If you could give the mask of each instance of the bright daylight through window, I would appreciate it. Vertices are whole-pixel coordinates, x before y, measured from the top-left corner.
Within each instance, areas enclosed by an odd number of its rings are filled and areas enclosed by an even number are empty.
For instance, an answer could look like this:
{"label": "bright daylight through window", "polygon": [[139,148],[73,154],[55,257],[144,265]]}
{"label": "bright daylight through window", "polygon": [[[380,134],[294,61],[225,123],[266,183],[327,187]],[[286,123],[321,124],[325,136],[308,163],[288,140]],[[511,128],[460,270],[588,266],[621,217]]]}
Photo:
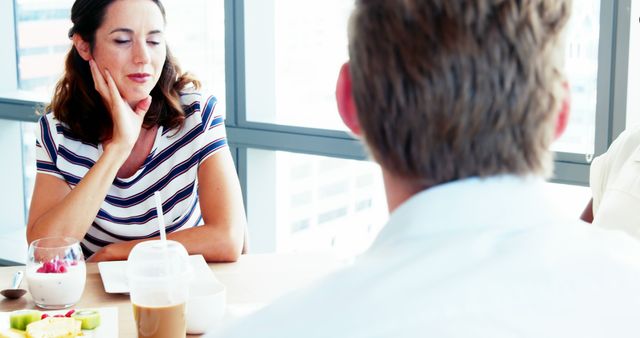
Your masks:
{"label": "bright daylight through window", "polygon": [[[305,127],[342,131],[346,130],[338,116],[334,95],[335,82],[340,65],[347,60],[347,20],[354,3],[343,0],[307,1],[289,0],[244,0],[241,19],[244,26],[244,78],[232,79],[245,87],[246,97],[236,97],[246,104],[246,121],[241,120],[232,127],[240,129],[247,125],[254,129],[278,127]],[[363,250],[384,223],[387,215],[379,168],[371,162],[351,160],[253,148],[249,146],[246,152],[247,179],[243,187],[246,191],[250,227],[254,238],[264,230],[266,240],[255,238],[266,251],[292,252],[333,250],[348,254],[354,254]],[[226,112],[226,100],[225,58],[230,55],[225,48],[225,0],[190,0],[188,6],[181,0],[163,0],[167,13],[167,40],[183,69],[192,72],[202,80],[206,90],[221,99],[219,109]],[[590,155],[594,149],[601,0],[574,1],[574,11],[566,38],[565,61],[572,94],[572,112],[568,130],[553,146],[555,151]],[[50,98],[54,85],[61,73],[64,59],[70,45],[67,33],[70,26],[69,13],[73,0],[15,0],[19,81],[20,89],[37,92],[46,100]],[[24,123],[23,136],[26,192],[30,193],[35,173],[33,149],[34,123]],[[587,188],[566,189],[558,187],[568,199],[579,200],[571,208],[573,214],[590,194]],[[274,200],[285,201],[281,204],[265,203]],[[294,131],[304,135],[305,128]]]}

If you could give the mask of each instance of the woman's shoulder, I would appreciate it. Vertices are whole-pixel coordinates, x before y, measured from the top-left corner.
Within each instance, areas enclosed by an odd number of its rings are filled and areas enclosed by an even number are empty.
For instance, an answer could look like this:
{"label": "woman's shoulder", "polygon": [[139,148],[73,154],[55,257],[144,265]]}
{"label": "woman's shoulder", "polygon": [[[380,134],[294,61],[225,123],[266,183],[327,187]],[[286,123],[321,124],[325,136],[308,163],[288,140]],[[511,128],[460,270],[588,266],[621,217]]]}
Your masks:
{"label": "woman's shoulder", "polygon": [[215,96],[205,92],[198,90],[193,87],[187,87],[182,90],[179,94],[180,96],[180,100],[181,104],[185,107],[191,106],[197,104],[203,105],[207,103],[207,101],[212,100],[217,101]]}
{"label": "woman's shoulder", "polygon": [[97,144],[88,143],[82,140],[71,129],[68,124],[59,120],[54,112],[50,111],[40,116],[38,123],[40,131],[39,136],[52,141],[56,144],[64,144],[81,143],[96,148]]}
{"label": "woman's shoulder", "polygon": [[215,115],[213,113],[217,104],[217,98],[212,94],[200,92],[193,89],[180,92],[180,98],[187,120],[198,120],[198,123],[208,120],[211,116]]}
{"label": "woman's shoulder", "polygon": [[52,129],[54,133],[57,129],[57,131],[61,131],[63,129],[68,129],[68,126],[57,118],[54,112],[49,111],[40,116],[39,121],[38,120],[40,129]]}
{"label": "woman's shoulder", "polygon": [[38,120],[39,120],[39,123],[58,123],[58,121],[53,111],[48,111],[44,113],[38,113],[40,116]]}
{"label": "woman's shoulder", "polygon": [[50,124],[55,124],[63,126],[68,129],[68,125],[67,123],[60,120],[57,116],[59,114],[57,114],[53,111],[48,111],[40,115],[39,121],[43,122],[45,121]]}

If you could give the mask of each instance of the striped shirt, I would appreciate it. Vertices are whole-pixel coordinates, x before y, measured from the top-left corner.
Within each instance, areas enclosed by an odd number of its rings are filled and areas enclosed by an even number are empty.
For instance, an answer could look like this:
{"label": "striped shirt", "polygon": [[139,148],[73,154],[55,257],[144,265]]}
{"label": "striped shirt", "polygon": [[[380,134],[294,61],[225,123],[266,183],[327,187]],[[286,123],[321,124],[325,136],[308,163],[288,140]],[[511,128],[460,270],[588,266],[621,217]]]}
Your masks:
{"label": "striped shirt", "polygon": [[[198,200],[198,167],[207,157],[227,146],[223,116],[215,111],[216,101],[214,96],[204,97],[197,93],[183,93],[180,98],[187,117],[181,130],[158,128],[153,147],[138,171],[128,178],[115,178],[93,222],[81,243],[84,253],[88,257],[106,245],[117,242],[154,237],[159,235],[155,205],[154,192],[160,190],[167,234],[202,224],[202,218]],[[63,180],[73,189],[87,173],[103,153],[102,144],[90,144],[75,138],[67,125],[57,120],[51,112],[39,119],[39,132],[36,143],[37,172],[57,177]]]}

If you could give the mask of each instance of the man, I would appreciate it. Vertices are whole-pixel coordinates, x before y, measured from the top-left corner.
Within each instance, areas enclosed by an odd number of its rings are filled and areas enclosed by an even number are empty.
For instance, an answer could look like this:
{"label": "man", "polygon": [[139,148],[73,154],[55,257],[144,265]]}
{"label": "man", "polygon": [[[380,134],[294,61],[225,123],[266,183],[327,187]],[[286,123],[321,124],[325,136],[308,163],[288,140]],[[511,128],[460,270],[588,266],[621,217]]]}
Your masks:
{"label": "man", "polygon": [[336,96],[340,113],[347,126],[365,142],[374,160],[381,165],[391,218],[370,249],[349,267],[330,276],[310,288],[287,296],[222,333],[222,337],[564,337],[638,337],[637,317],[640,312],[640,247],[623,235],[600,230],[554,213],[545,194],[544,180],[553,168],[549,144],[564,131],[568,115],[567,93],[562,71],[563,49],[561,38],[571,8],[570,0],[358,0],[350,22],[349,62],[340,70]]}

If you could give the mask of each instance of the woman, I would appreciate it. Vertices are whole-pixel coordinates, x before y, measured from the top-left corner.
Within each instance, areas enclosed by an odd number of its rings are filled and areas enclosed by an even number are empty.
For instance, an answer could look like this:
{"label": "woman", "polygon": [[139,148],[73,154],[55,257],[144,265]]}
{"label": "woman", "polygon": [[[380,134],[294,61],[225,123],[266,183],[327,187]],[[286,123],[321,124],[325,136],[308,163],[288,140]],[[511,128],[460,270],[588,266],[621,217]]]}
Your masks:
{"label": "woman", "polygon": [[71,236],[79,239],[85,253],[93,261],[126,259],[133,246],[138,242],[158,236],[157,216],[153,194],[157,190],[161,193],[168,238],[182,243],[191,254],[202,254],[207,261],[235,261],[241,252],[246,222],[239,184],[226,142],[223,118],[215,109],[216,98],[198,95],[199,82],[189,75],[182,73],[169,52],[164,36],[165,18],[164,8],[159,0],[76,0],[71,11],[73,26],[69,33],[73,45],[66,59],[65,74],[58,84],[47,114],[39,120],[40,131],[37,142],[37,173],[27,229],[28,242],[47,236]]}

